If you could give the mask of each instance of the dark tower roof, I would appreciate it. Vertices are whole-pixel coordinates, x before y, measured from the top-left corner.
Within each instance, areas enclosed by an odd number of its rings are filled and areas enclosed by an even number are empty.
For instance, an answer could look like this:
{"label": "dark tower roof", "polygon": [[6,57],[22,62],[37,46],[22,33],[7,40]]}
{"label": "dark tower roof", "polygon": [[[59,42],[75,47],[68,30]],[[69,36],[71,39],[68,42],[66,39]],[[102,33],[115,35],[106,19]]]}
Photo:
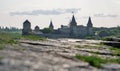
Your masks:
{"label": "dark tower roof", "polygon": [[52,19],[50,22],[50,26],[53,26]]}
{"label": "dark tower roof", "polygon": [[39,26],[35,26],[35,29],[39,29]]}
{"label": "dark tower roof", "polygon": [[30,28],[31,27],[31,23],[27,20],[23,22],[23,26],[25,30],[25,27],[29,27]]}
{"label": "dark tower roof", "polygon": [[91,22],[91,18],[90,16],[87,24],[87,27],[93,27],[92,20]]}
{"label": "dark tower roof", "polygon": [[49,28],[52,28],[53,30],[54,27],[51,19],[50,23]]}
{"label": "dark tower roof", "polygon": [[77,23],[74,16],[73,14],[72,19],[70,23],[70,26],[77,26]]}
{"label": "dark tower roof", "polygon": [[27,20],[25,21],[24,21],[23,25],[22,34],[25,35],[29,35],[31,32],[31,23]]}
{"label": "dark tower roof", "polygon": [[30,23],[27,19],[24,23]]}
{"label": "dark tower roof", "polygon": [[38,31],[40,30],[39,26],[35,26],[35,29],[33,30]]}

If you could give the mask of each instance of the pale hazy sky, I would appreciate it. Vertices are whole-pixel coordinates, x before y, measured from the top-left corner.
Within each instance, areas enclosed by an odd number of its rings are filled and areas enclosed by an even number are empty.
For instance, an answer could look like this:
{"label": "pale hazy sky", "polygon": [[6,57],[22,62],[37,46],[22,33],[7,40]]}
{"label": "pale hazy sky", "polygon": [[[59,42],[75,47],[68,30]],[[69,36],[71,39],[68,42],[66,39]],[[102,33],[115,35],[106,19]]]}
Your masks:
{"label": "pale hazy sky", "polygon": [[75,12],[75,15],[78,25],[84,25],[86,26],[88,19],[89,16],[91,16],[93,24],[96,27],[112,27],[120,25],[120,0],[0,0],[0,26],[12,26],[22,28],[23,23],[27,18],[32,24],[32,28],[33,28],[37,25],[41,27],[39,28],[48,27],[49,25],[49,23],[52,18],[53,23],[56,29],[57,28],[61,26],[59,25],[68,25],[71,19],[72,15],[71,11]]}

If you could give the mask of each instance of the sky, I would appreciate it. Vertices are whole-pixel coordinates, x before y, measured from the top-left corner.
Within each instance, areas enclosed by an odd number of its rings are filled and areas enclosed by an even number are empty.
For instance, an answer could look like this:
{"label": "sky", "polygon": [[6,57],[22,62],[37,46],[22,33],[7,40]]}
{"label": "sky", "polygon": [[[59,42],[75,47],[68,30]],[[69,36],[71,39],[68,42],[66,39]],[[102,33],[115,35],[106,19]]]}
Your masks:
{"label": "sky", "polygon": [[68,25],[72,17],[72,13],[73,11],[78,25],[82,25],[86,26],[88,21],[89,16],[91,17],[92,21],[94,27],[113,27],[120,26],[120,0],[0,0],[0,26],[14,27],[21,28],[23,27],[23,23],[26,19],[30,21],[31,22],[32,30],[37,24],[41,29],[45,27],[48,27],[51,20],[52,20],[53,24],[55,28],[55,29],[60,28],[61,25]]}

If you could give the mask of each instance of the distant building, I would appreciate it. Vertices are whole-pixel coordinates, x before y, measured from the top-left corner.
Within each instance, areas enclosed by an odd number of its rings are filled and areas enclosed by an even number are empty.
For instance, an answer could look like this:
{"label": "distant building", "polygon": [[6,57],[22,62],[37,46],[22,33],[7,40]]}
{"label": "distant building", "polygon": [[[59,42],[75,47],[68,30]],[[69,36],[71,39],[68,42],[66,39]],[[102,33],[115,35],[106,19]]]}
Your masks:
{"label": "distant building", "polygon": [[[47,36],[50,37],[48,36],[53,36],[56,37],[54,36],[70,37],[81,38],[85,38],[87,36],[93,36],[94,35],[93,30],[93,25],[91,19],[91,17],[89,17],[88,21],[87,26],[79,25],[77,25],[77,23],[74,15],[73,15],[71,20],[68,26],[62,25],[61,24],[61,28],[59,28],[56,30],[54,30],[54,27],[51,19],[50,24],[48,28],[52,29],[54,31]],[[23,34],[29,34],[30,31],[31,33],[31,24],[27,19],[23,24]],[[44,36],[44,32],[43,34],[40,30],[43,30],[38,27],[40,26],[36,26],[34,31],[36,35],[37,34],[42,34],[42,36]],[[45,32],[45,37],[47,35]]]}
{"label": "distant building", "polygon": [[34,31],[31,31],[35,34],[43,34],[40,30],[39,26],[35,26]]}
{"label": "distant building", "polygon": [[92,28],[93,28],[93,24],[92,24],[90,16],[87,24],[87,26],[79,25],[78,26],[75,18],[74,15],[73,15],[71,20],[69,26],[66,26],[62,25],[60,29],[59,27],[59,29],[61,33],[61,34],[68,35],[70,37],[78,37],[83,38],[87,36],[94,35]]}
{"label": "distant building", "polygon": [[71,20],[69,28],[70,28],[70,32],[69,35],[72,36],[76,36],[77,27],[77,23],[73,14],[72,19],[73,20]]}
{"label": "distant building", "polygon": [[92,28],[93,30],[93,25],[91,19],[91,18],[90,16],[87,24],[87,35],[91,35],[89,36],[93,35],[93,31]]}
{"label": "distant building", "polygon": [[53,30],[54,28],[52,21],[51,19],[50,23],[49,28]]}
{"label": "distant building", "polygon": [[35,27],[34,31],[37,32],[41,31],[40,30],[39,26],[35,26]]}
{"label": "distant building", "polygon": [[31,34],[32,30],[31,29],[31,24],[27,19],[23,24],[22,35],[27,35]]}

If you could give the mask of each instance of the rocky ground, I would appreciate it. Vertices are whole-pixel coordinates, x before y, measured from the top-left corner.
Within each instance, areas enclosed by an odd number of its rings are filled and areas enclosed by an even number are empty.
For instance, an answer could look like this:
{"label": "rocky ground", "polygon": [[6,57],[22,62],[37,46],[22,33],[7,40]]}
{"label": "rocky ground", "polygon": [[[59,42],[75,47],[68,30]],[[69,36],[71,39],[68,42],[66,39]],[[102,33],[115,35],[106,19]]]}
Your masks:
{"label": "rocky ground", "polygon": [[120,64],[115,63],[111,63],[103,64],[103,68],[97,68],[92,66],[88,63],[77,59],[75,58],[76,54],[91,56],[92,55],[97,55],[98,57],[105,58],[120,58],[120,56],[118,55],[113,55],[111,50],[108,48],[112,48],[111,47],[103,45],[100,44],[101,41],[94,40],[90,40],[74,39],[70,39],[64,38],[62,39],[48,39],[44,41],[40,41],[24,40],[19,40],[19,42],[18,44],[8,45],[6,44],[4,49],[2,50],[0,50],[0,58],[1,56],[0,65],[0,71],[120,71]]}

